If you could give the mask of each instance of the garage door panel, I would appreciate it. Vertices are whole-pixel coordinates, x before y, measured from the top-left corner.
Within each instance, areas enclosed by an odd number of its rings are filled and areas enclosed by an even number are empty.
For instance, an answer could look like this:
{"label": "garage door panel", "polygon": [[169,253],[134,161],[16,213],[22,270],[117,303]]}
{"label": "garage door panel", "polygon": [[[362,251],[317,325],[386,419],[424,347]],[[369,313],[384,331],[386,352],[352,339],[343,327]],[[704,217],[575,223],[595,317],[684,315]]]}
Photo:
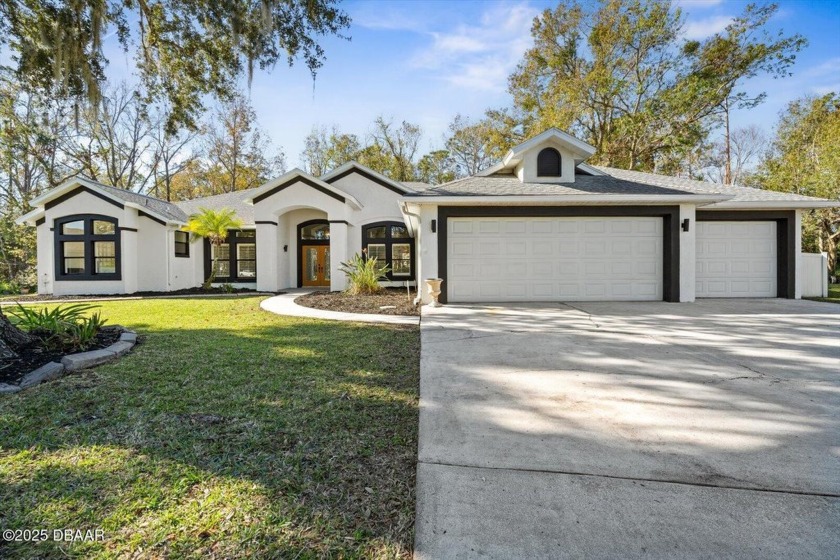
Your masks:
{"label": "garage door panel", "polygon": [[554,233],[554,222],[547,220],[534,220],[531,224],[531,230],[533,234],[539,234]]}
{"label": "garage door panel", "polygon": [[[661,300],[663,293],[662,277],[663,263],[662,218],[561,218],[449,218],[448,250],[449,298],[451,302],[486,301],[621,300]],[[496,253],[486,250],[494,244],[502,244],[502,250]],[[467,247],[479,247],[478,251],[468,251]],[[470,227],[463,227],[460,222],[470,222]],[[462,263],[475,263],[471,268]],[[484,228],[484,222],[494,224]]]}
{"label": "garage door panel", "polygon": [[605,258],[607,251],[606,253],[607,240],[584,240],[584,249],[585,253],[588,258]]}
{"label": "garage door panel", "polygon": [[720,222],[698,222],[697,228],[696,297],[777,297],[777,247],[776,222],[722,221]]}

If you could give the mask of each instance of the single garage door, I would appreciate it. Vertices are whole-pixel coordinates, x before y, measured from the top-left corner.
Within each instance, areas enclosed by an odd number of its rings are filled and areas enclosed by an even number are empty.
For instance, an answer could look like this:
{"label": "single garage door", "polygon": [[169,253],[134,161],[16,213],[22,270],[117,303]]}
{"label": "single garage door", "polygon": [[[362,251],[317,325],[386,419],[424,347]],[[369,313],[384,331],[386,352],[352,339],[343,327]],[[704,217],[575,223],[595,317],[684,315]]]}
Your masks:
{"label": "single garage door", "polygon": [[696,254],[696,297],[777,297],[777,243],[776,222],[770,221],[712,221],[697,223]]}
{"label": "single garage door", "polygon": [[447,279],[445,287],[449,302],[572,301],[599,300],[663,300],[663,219],[658,217],[502,218],[483,218],[449,218],[447,226]]}

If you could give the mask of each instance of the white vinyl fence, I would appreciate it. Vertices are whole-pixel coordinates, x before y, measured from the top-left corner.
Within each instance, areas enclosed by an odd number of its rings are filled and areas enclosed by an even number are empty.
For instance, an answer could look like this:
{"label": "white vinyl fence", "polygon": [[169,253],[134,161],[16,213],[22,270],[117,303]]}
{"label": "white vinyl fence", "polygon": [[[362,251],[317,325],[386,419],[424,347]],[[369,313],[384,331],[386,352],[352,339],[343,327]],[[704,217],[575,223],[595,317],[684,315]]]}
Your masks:
{"label": "white vinyl fence", "polygon": [[810,253],[801,253],[801,267],[802,297],[827,297],[828,293],[828,284],[827,255],[823,253],[814,254]]}

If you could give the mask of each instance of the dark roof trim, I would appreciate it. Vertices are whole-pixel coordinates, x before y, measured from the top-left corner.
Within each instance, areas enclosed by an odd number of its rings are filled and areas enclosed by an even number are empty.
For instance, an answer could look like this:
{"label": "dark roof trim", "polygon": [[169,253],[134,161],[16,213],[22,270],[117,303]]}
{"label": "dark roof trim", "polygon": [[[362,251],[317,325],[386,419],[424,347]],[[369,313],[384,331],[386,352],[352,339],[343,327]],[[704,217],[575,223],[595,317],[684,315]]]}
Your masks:
{"label": "dark roof trim", "polygon": [[332,177],[325,181],[331,184],[353,173],[356,173],[369,180],[394,192],[400,194],[406,194],[410,191],[400,189],[376,176],[361,169],[353,167],[351,168],[333,177]]}
{"label": "dark roof trim", "polygon": [[278,226],[278,223],[273,221],[268,220],[266,221],[261,221],[257,220],[259,221],[255,221],[255,225],[259,225],[262,224],[267,225],[271,225]]}
{"label": "dark roof trim", "polygon": [[50,209],[72,198],[77,195],[85,192],[103,200],[121,209],[124,209],[124,205],[90,188],[83,185],[79,185],[74,189],[57,198],[45,203],[45,209]]}
{"label": "dark roof trim", "polygon": [[796,226],[795,211],[789,210],[767,211],[730,211],[698,210],[695,217],[696,221],[775,221],[777,225],[777,297],[795,299],[796,275],[796,267],[795,256],[798,251],[796,240]]}
{"label": "dark roof trim", "polygon": [[121,231],[138,232],[138,229],[129,227],[119,227],[118,229]]}
{"label": "dark roof trim", "polygon": [[347,225],[350,225],[348,221],[344,220],[329,220],[329,223],[339,223]]}
{"label": "dark roof trim", "polygon": [[165,222],[143,211],[138,211],[139,216],[149,218],[147,219],[153,220],[153,221],[165,226],[166,224]]}
{"label": "dark roof trim", "polygon": [[[512,206],[438,206],[438,276],[446,281],[448,273],[448,219],[460,217],[528,217],[532,218],[545,217],[663,217],[663,300],[670,302],[680,302],[679,266],[680,262],[680,239],[679,206]],[[447,302],[447,291],[443,290],[440,297],[443,303]]]}
{"label": "dark roof trim", "polygon": [[36,227],[41,225],[45,223],[46,221],[46,219],[42,217],[42,218],[37,219],[35,223],[36,223]]}
{"label": "dark roof trim", "polygon": [[296,177],[258,196],[253,198],[253,203],[256,204],[265,199],[289,187],[298,182],[301,182],[345,204],[346,199],[342,196],[331,191],[304,177]]}

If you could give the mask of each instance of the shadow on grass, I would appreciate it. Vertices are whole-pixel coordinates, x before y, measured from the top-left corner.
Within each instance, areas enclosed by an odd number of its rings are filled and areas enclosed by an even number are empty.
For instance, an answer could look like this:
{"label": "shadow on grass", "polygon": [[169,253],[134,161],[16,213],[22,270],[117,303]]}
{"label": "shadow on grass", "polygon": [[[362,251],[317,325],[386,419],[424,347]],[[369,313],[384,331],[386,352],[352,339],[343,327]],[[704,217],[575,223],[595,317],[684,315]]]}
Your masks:
{"label": "shadow on grass", "polygon": [[144,317],[143,302],[112,303],[114,319],[145,334],[143,343],[122,361],[68,377],[0,401],[0,525],[5,529],[104,528],[107,540],[100,543],[0,543],[0,555],[7,557],[173,556],[182,557],[409,557],[413,535],[417,415],[419,336],[416,327],[376,326],[279,318],[257,310],[258,298],[209,303],[194,300],[153,304],[164,306]]}

